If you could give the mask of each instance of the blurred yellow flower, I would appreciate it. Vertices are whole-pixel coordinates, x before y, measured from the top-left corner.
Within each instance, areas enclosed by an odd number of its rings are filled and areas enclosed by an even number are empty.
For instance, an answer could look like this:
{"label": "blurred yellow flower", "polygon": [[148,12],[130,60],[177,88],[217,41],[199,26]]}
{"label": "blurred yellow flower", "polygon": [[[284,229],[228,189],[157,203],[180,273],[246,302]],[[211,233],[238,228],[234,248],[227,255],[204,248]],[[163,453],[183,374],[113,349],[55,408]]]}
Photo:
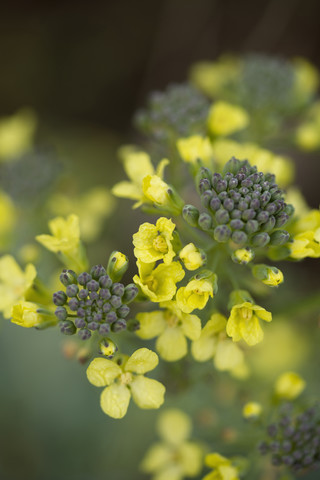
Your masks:
{"label": "blurred yellow flower", "polygon": [[151,263],[159,260],[163,260],[165,264],[170,264],[175,255],[172,244],[173,238],[173,232],[175,228],[175,224],[171,220],[164,217],[162,217],[157,220],[156,225],[148,223],[144,223],[139,227],[139,231],[133,235],[134,255],[140,260],[145,263]]}
{"label": "blurred yellow flower", "polygon": [[206,261],[206,257],[205,253],[200,251],[193,243],[189,243],[179,252],[179,256],[183,263],[186,269],[192,271],[197,269],[203,265],[204,265],[205,261]]}
{"label": "blurred yellow flower", "polygon": [[309,62],[305,58],[298,57],[293,60],[293,64],[295,76],[294,92],[295,96],[303,102],[308,101],[316,92],[319,85],[320,76],[318,70]]}
{"label": "blurred yellow flower", "polygon": [[102,411],[113,418],[123,418],[127,411],[131,396],[136,404],[143,409],[158,409],[164,402],[165,387],[159,382],[153,379],[147,378],[143,374],[154,369],[158,364],[158,358],[157,354],[146,348],[140,348],[133,353],[130,357],[124,358],[121,366],[111,360],[103,358],[95,358],[90,364],[87,370],[87,376],[90,383],[98,387],[107,387],[102,391],[100,402]]}
{"label": "blurred yellow flower", "polygon": [[253,418],[259,417],[261,415],[262,411],[262,407],[260,403],[254,402],[249,402],[245,404],[242,411],[243,417],[248,419]]}
{"label": "blurred yellow flower", "polygon": [[162,413],[159,417],[157,425],[157,429],[162,441],[151,446],[147,452],[141,464],[142,471],[153,475],[153,480],[181,480],[186,476],[190,477],[197,476],[200,472],[202,468],[203,449],[195,442],[188,441],[192,427],[191,421],[188,415],[177,409],[171,409]]}
{"label": "blurred yellow flower", "polygon": [[301,376],[294,372],[285,372],[276,379],[275,386],[275,392],[278,397],[288,400],[292,400],[299,396],[305,388],[306,383]]}
{"label": "blurred yellow flower", "polygon": [[176,143],[178,151],[183,161],[194,164],[199,160],[206,166],[210,166],[212,159],[213,155],[211,143],[209,137],[203,137],[199,135],[195,135],[185,138],[180,138]]}
{"label": "blurred yellow flower", "polygon": [[32,293],[32,286],[36,278],[37,273],[34,265],[30,264],[27,265],[24,272],[20,267],[12,255],[6,255],[0,258],[0,310],[5,318],[10,318],[12,306],[21,301],[28,299],[28,294]]}
{"label": "blurred yellow flower", "polygon": [[49,321],[53,324],[57,324],[57,320],[53,312],[51,313],[49,312],[43,313],[41,306],[35,303],[26,301],[20,301],[12,307],[11,316],[11,322],[23,327],[28,328],[40,326],[42,324]]}
{"label": "blurred yellow flower", "polygon": [[178,307],[185,313],[189,313],[196,309],[202,310],[206,305],[209,299],[209,297],[213,297],[216,283],[216,275],[213,275],[213,281],[205,278],[201,279],[194,279],[189,281],[186,287],[180,287],[177,293],[176,298]]}
{"label": "blurred yellow flower", "polygon": [[176,284],[183,279],[185,273],[180,263],[178,262],[173,262],[169,264],[160,264],[155,268],[155,262],[146,264],[138,260],[137,263],[139,271],[139,275],[134,276],[133,280],[141,289],[144,294],[153,302],[159,302],[171,300],[175,294],[177,289]]}
{"label": "blurred yellow flower", "polygon": [[208,126],[209,130],[213,135],[222,136],[226,136],[243,129],[248,126],[249,122],[249,116],[247,112],[241,107],[236,105],[232,105],[223,101],[219,101],[214,103],[210,109],[208,119]]}
{"label": "blurred yellow flower", "polygon": [[203,477],[203,480],[240,480],[237,468],[232,465],[232,461],[221,455],[217,453],[211,453],[205,456],[205,464],[209,467],[214,470]]}
{"label": "blurred yellow flower", "polygon": [[147,339],[158,337],[156,343],[156,350],[165,361],[176,361],[184,357],[187,353],[187,342],[186,337],[192,340],[199,338],[201,331],[201,322],[198,316],[184,313],[178,308],[176,302],[172,301],[166,301],[159,305],[167,310],[163,310],[140,313],[136,317],[140,324],[140,328],[135,332],[140,338]]}
{"label": "blurred yellow flower", "polygon": [[35,113],[31,110],[27,109],[22,109],[10,117],[0,118],[0,160],[10,160],[15,157],[16,157],[29,150],[33,142],[33,138],[37,125],[37,121]]}
{"label": "blurred yellow flower", "polygon": [[4,192],[0,191],[0,247],[3,248],[7,247],[16,224],[17,216],[15,207],[9,196],[7,196]]}
{"label": "blurred yellow flower", "polygon": [[311,107],[307,113],[306,119],[302,124],[298,126],[296,133],[296,142],[302,149],[311,151],[320,148],[320,101],[316,101]]}

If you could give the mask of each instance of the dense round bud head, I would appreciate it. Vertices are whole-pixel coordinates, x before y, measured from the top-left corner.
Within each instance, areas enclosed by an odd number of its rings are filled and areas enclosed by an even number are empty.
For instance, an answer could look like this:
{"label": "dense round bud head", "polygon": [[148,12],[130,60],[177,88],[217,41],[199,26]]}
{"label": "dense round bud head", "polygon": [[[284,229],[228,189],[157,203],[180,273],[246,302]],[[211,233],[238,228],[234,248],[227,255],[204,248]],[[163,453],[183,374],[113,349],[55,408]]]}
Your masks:
{"label": "dense round bud head", "polygon": [[67,299],[67,296],[64,291],[58,291],[53,294],[53,303],[57,306],[62,306],[66,303]]}
{"label": "dense round bud head", "polygon": [[223,205],[226,210],[231,211],[234,209],[234,201],[230,198],[226,198],[223,203]]}
{"label": "dense round bud head", "polygon": [[61,321],[59,324],[61,333],[65,334],[66,335],[74,335],[76,332],[76,328],[73,322],[69,320],[64,320],[66,321]]}
{"label": "dense round bud head", "polygon": [[108,274],[101,276],[99,279],[99,284],[101,288],[110,288],[112,285],[112,281]]}
{"label": "dense round bud head", "polygon": [[274,246],[279,246],[283,245],[288,242],[290,238],[290,234],[286,231],[284,230],[278,230],[274,232],[273,232],[270,237],[270,244]]}
{"label": "dense round bud head", "polygon": [[211,229],[212,225],[212,217],[208,214],[204,212],[205,213],[201,213],[198,220],[198,224],[201,229],[205,231],[207,231]]}
{"label": "dense round bud head", "polygon": [[58,320],[62,321],[67,319],[68,314],[66,308],[62,307],[63,306],[58,306],[55,311],[55,316],[56,316]]}
{"label": "dense round bud head", "polygon": [[238,230],[233,232],[231,238],[233,242],[240,245],[244,245],[247,241],[248,238],[245,232]]}
{"label": "dense round bud head", "polygon": [[90,292],[86,289],[81,289],[78,294],[79,299],[84,300],[88,297],[89,293]]}
{"label": "dense round bud head", "polygon": [[114,332],[119,332],[126,329],[126,322],[125,320],[120,318],[120,319],[116,321],[116,322],[112,324],[111,329]]}
{"label": "dense round bud head", "polygon": [[77,277],[74,271],[72,270],[68,270],[64,269],[59,277],[61,282],[64,286],[67,286],[77,282]]}
{"label": "dense round bud head", "polygon": [[259,223],[263,224],[263,223],[267,222],[267,221],[269,218],[269,213],[266,211],[260,211],[256,217],[256,219]]}
{"label": "dense round bud head", "polygon": [[87,324],[85,320],[83,319],[85,318],[76,317],[78,318],[75,318],[74,322],[76,327],[80,329],[81,328],[87,327],[86,326]]}
{"label": "dense round bud head", "polygon": [[107,336],[110,332],[110,325],[106,323],[104,323],[99,326],[99,334],[103,336]]}
{"label": "dense round bud head", "polygon": [[79,300],[76,298],[74,297],[69,300],[68,305],[71,311],[77,311],[79,307]]}
{"label": "dense round bud head", "polygon": [[227,189],[228,185],[227,181],[220,179],[222,180],[218,180],[214,188],[215,188],[216,192],[220,193],[221,192],[225,191]]}
{"label": "dense round bud head", "polygon": [[121,317],[122,318],[126,318],[130,311],[130,308],[126,305],[121,305],[117,310],[117,316]]}
{"label": "dense round bud head", "polygon": [[138,291],[138,287],[134,284],[128,284],[125,288],[124,294],[122,298],[122,303],[128,303],[132,302],[137,295],[139,290]]}
{"label": "dense round bud head", "polygon": [[242,214],[243,212],[241,210],[235,209],[230,213],[230,217],[233,219],[240,219],[242,218]]}
{"label": "dense round bud head", "polygon": [[77,316],[80,317],[85,318],[86,316],[86,310],[84,308],[80,307],[81,308],[78,308],[77,312]]}
{"label": "dense round bud head", "polygon": [[97,280],[102,276],[106,274],[106,269],[100,264],[98,265],[96,265],[91,268],[90,273],[93,279]]}
{"label": "dense round bud head", "polygon": [[111,289],[112,294],[117,296],[122,297],[124,293],[124,285],[121,283],[114,283]]}
{"label": "dense round bud head", "polygon": [[102,310],[105,314],[106,313],[110,312],[111,308],[112,308],[110,304],[109,303],[105,303],[102,308]]}
{"label": "dense round bud head", "polygon": [[76,297],[77,293],[78,293],[79,289],[78,285],[73,284],[66,286],[66,293],[68,297]]}
{"label": "dense round bud head", "polygon": [[114,323],[118,319],[117,315],[115,311],[110,311],[106,316],[106,322],[112,324],[110,323]]}
{"label": "dense round bud head", "polygon": [[265,232],[271,232],[275,226],[276,222],[275,216],[271,215],[266,222],[262,225],[260,229]]}
{"label": "dense round bud head", "polygon": [[215,217],[218,224],[225,224],[229,222],[230,218],[228,211],[222,208],[221,208],[216,212]]}
{"label": "dense round bud head", "polygon": [[89,281],[86,286],[89,291],[96,292],[98,291],[100,287],[99,282],[93,279]]}
{"label": "dense round bud head", "polygon": [[283,212],[281,212],[277,217],[276,224],[275,222],[275,227],[279,228],[280,227],[284,226],[288,221],[289,219],[289,215],[287,213]]}
{"label": "dense round bud head", "polygon": [[269,235],[265,232],[261,232],[252,237],[251,242],[253,246],[258,247],[263,247],[267,245],[269,243],[270,239]]}
{"label": "dense round bud head", "polygon": [[244,222],[242,220],[238,219],[232,219],[230,222],[230,227],[234,230],[241,230],[244,226]]}
{"label": "dense round bud head", "polygon": [[246,233],[251,234],[257,232],[259,229],[259,225],[258,221],[254,220],[250,220],[246,222],[245,229]]}
{"label": "dense round bud head", "polygon": [[84,273],[79,274],[77,279],[79,284],[83,286],[86,286],[87,283],[92,280],[92,276],[88,273],[86,272],[82,272]]}
{"label": "dense round bud head", "polygon": [[213,211],[218,211],[221,206],[221,200],[217,197],[213,197],[210,202],[210,209]]}
{"label": "dense round bud head", "polygon": [[78,336],[83,340],[87,340],[91,337],[91,333],[89,329],[85,328],[83,328],[78,331]]}
{"label": "dense round bud head", "polygon": [[199,210],[195,207],[192,205],[188,204],[184,206],[182,211],[182,215],[185,221],[191,226],[196,227],[198,226]]}
{"label": "dense round bud head", "polygon": [[93,291],[89,293],[89,295],[90,299],[95,301],[99,299],[100,297],[99,298],[99,293],[95,291]]}
{"label": "dense round bud head", "polygon": [[241,218],[246,221],[253,219],[256,215],[256,213],[254,209],[253,208],[249,208],[249,209],[244,210],[242,214]]}
{"label": "dense round bud head", "polygon": [[105,288],[101,288],[99,292],[99,295],[100,299],[107,300],[111,298],[111,294],[109,289]]}
{"label": "dense round bud head", "polygon": [[218,225],[214,230],[214,237],[216,241],[220,243],[224,243],[228,241],[230,238],[232,233],[230,228],[226,225]]}
{"label": "dense round bud head", "polygon": [[98,330],[100,326],[100,324],[96,321],[93,321],[89,322],[87,326],[88,326],[88,328],[92,331]]}
{"label": "dense round bud head", "polygon": [[212,189],[211,188],[211,184],[209,180],[210,179],[204,178],[200,180],[199,185],[199,190],[202,195],[206,190]]}

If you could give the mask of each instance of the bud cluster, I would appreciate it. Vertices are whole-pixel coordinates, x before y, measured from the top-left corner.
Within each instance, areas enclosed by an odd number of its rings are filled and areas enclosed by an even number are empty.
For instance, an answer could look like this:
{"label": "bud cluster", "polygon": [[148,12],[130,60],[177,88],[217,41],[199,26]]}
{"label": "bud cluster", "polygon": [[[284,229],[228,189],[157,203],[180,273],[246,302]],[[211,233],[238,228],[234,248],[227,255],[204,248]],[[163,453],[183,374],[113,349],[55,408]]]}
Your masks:
{"label": "bud cluster", "polygon": [[278,422],[268,426],[268,440],[263,442],[259,445],[259,449],[262,455],[272,453],[272,463],[277,466],[286,465],[292,470],[296,472],[308,469],[316,469],[320,467],[320,420],[318,407],[309,408],[300,415],[293,416],[291,410],[291,405],[286,405],[285,410],[281,412],[280,418]]}
{"label": "bud cluster", "polygon": [[231,240],[236,244],[242,246],[263,247],[270,243],[272,245],[282,245],[289,240],[289,232],[279,229],[286,224],[293,213],[293,207],[285,203],[283,193],[275,182],[275,176],[271,174],[265,174],[258,172],[256,167],[252,166],[246,161],[242,161],[232,158],[225,166],[223,173],[213,173],[205,167],[200,170],[199,190],[202,203],[207,209],[209,213],[202,213],[197,215],[191,211],[194,207],[186,205],[184,209],[184,217],[188,221],[187,216],[193,214],[192,221],[197,224],[203,230],[212,232],[216,242],[226,242]]}
{"label": "bud cluster", "polygon": [[85,340],[91,337],[91,332],[96,331],[103,337],[107,336],[110,331],[118,332],[127,328],[127,318],[130,312],[129,304],[136,297],[138,290],[134,284],[130,284],[125,287],[122,283],[117,282],[113,282],[102,265],[96,265],[91,268],[90,273],[84,272],[78,275],[71,270],[64,270],[60,276],[61,283],[66,287],[65,291],[60,290],[53,294],[53,302],[57,307],[55,314],[60,322],[60,326],[61,332],[67,335],[72,335],[77,332],[81,339]]}
{"label": "bud cluster", "polygon": [[153,92],[149,98],[148,105],[148,109],[140,110],[135,117],[135,122],[138,128],[145,133],[152,136],[157,140],[169,140],[181,136],[187,136],[193,133],[204,133],[210,102],[198,91],[186,84],[172,84],[163,92]]}

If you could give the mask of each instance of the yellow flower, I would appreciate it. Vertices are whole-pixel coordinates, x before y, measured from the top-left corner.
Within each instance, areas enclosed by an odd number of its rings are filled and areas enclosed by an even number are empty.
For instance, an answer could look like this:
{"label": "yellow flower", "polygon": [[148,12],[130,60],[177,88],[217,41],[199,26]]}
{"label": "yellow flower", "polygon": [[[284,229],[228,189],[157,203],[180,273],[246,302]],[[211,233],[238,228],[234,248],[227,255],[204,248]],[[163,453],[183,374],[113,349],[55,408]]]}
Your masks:
{"label": "yellow flower", "polygon": [[295,72],[295,79],[294,90],[295,96],[299,98],[303,101],[307,101],[310,97],[316,93],[319,83],[319,73],[317,69],[309,62],[303,58],[295,58],[293,61],[293,65]]}
{"label": "yellow flower", "polygon": [[110,256],[108,261],[107,270],[108,275],[110,276],[113,282],[117,282],[121,280],[122,277],[127,270],[129,265],[129,261],[126,255],[125,255],[119,251],[113,251]]}
{"label": "yellow flower", "polygon": [[205,262],[206,258],[205,253],[200,251],[193,243],[189,243],[179,252],[179,256],[180,258],[183,262],[186,269],[191,270],[189,271],[195,270],[202,266]]}
{"label": "yellow flower", "polygon": [[36,128],[37,121],[35,114],[30,110],[24,109],[11,116],[0,119],[0,160],[9,160],[20,155],[26,151],[29,150],[32,145],[33,138]]}
{"label": "yellow flower", "polygon": [[136,208],[146,201],[142,187],[142,183],[145,176],[150,176],[157,175],[161,180],[163,177],[163,171],[165,167],[169,162],[167,159],[162,160],[155,171],[151,161],[150,157],[146,152],[138,151],[133,147],[128,146],[121,148],[119,153],[124,165],[124,169],[130,180],[131,181],[123,181],[118,183],[113,187],[112,192],[115,196],[137,200],[133,207]]}
{"label": "yellow flower", "polygon": [[17,216],[15,207],[9,196],[8,196],[3,192],[0,191],[0,248],[6,248],[10,242],[10,237],[14,230],[16,222]]}
{"label": "yellow flower", "polygon": [[156,349],[162,358],[167,361],[176,361],[184,357],[187,353],[187,342],[186,337],[192,340],[199,338],[201,330],[201,321],[197,316],[184,313],[179,309],[174,301],[168,301],[160,303],[160,307],[167,308],[163,311],[156,311],[140,313],[137,316],[140,326],[136,333],[140,338],[147,339],[158,337],[156,343]]}
{"label": "yellow flower", "polygon": [[136,404],[143,409],[157,409],[163,404],[164,400],[165,387],[159,382],[153,379],[146,378],[143,374],[154,369],[158,364],[158,358],[157,354],[146,348],[140,348],[127,358],[123,358],[123,363],[119,365],[111,360],[103,358],[95,358],[90,364],[87,370],[87,376],[90,383],[98,387],[107,387],[102,391],[100,402],[102,410],[108,415],[114,418],[123,418],[127,411],[131,396]]}
{"label": "yellow flower", "polygon": [[181,480],[186,476],[191,477],[196,476],[201,472],[203,452],[201,447],[195,442],[188,441],[191,432],[192,426],[189,416],[177,409],[170,409],[160,415],[157,425],[157,429],[162,441],[154,444],[147,452],[142,462],[141,467],[142,471],[153,475],[153,480]]}
{"label": "yellow flower", "polygon": [[294,234],[292,243],[288,244],[291,252],[291,257],[295,259],[301,259],[306,257],[319,258],[320,256],[320,210],[312,210],[300,218],[292,227],[293,234]]}
{"label": "yellow flower", "polygon": [[160,302],[170,300],[172,299],[176,292],[176,283],[182,280],[185,274],[184,270],[179,262],[173,262],[169,264],[159,264],[154,270],[155,263],[144,263],[139,260],[137,262],[140,276],[136,275],[134,276],[133,280],[141,289],[144,294],[153,302]]}
{"label": "yellow flower", "polygon": [[288,400],[292,400],[299,396],[305,388],[306,384],[302,377],[297,374],[298,373],[292,372],[285,372],[284,374],[280,375],[276,381],[275,386],[275,392],[278,397]]}
{"label": "yellow flower", "polygon": [[256,278],[261,281],[266,285],[271,286],[277,286],[282,283],[284,279],[283,274],[280,270],[275,267],[266,265],[264,264],[257,264],[252,267],[252,272],[255,278]]}
{"label": "yellow flower", "polygon": [[[272,320],[272,315],[262,307],[253,304],[250,296],[244,291],[239,290],[232,292],[231,299],[233,304],[226,328],[227,334],[232,338],[234,342],[244,339],[247,344],[251,346],[255,345],[263,340],[263,331],[258,320],[263,320],[269,322]],[[236,303],[232,300],[240,301],[242,303]]]}
{"label": "yellow flower", "polygon": [[312,150],[316,149],[320,147],[320,101],[317,101],[312,105],[307,114],[306,120],[299,126],[296,132],[296,142],[302,149],[307,150]]}
{"label": "yellow flower", "polygon": [[6,255],[0,258],[0,310],[5,318],[10,318],[13,305],[21,301],[26,299],[31,292],[32,286],[36,278],[37,273],[34,265],[30,264],[27,265],[24,272],[11,255]]}
{"label": "yellow flower", "polygon": [[213,297],[216,289],[216,275],[213,274],[213,279],[202,278],[198,279],[194,279],[190,280],[186,287],[181,287],[178,291],[176,297],[178,307],[185,313],[189,313],[196,309],[202,310],[206,305],[209,299],[209,297]]}
{"label": "yellow flower", "polygon": [[73,268],[76,270],[86,270],[87,262],[80,238],[79,217],[73,214],[65,219],[61,217],[57,217],[49,222],[49,228],[52,234],[52,235],[43,234],[36,236],[36,240],[38,241],[50,251],[56,253],[68,267]]}
{"label": "yellow flower", "polygon": [[244,418],[248,419],[252,418],[256,418],[260,416],[262,412],[262,407],[260,403],[254,402],[249,402],[244,405],[242,412]]}
{"label": "yellow flower", "polygon": [[249,115],[242,107],[230,104],[222,101],[217,101],[219,102],[214,103],[210,109],[208,119],[208,127],[210,132],[215,135],[220,136],[226,136],[231,134],[248,126],[249,122]]}
{"label": "yellow flower", "polygon": [[205,456],[205,463],[208,467],[213,468],[213,471],[203,477],[203,480],[240,480],[238,475],[238,471],[236,467],[232,466],[232,461],[221,455],[217,453],[211,453]]}
{"label": "yellow flower", "polygon": [[138,232],[133,235],[133,243],[135,247],[134,254],[138,259],[145,263],[149,263],[162,260],[167,264],[170,264],[175,255],[172,244],[173,238],[173,232],[175,228],[175,224],[171,220],[164,217],[162,217],[157,220],[156,225],[145,223],[140,226]]}
{"label": "yellow flower", "polygon": [[142,181],[142,187],[144,198],[144,203],[148,203],[153,205],[156,207],[161,207],[161,209],[166,211],[175,215],[179,215],[181,213],[184,203],[173,187],[164,182],[160,176],[156,175],[146,175]]}
{"label": "yellow flower", "polygon": [[213,313],[204,327],[199,338],[192,342],[192,346],[191,351],[194,358],[199,362],[203,362],[213,358],[213,362],[216,368],[221,371],[231,370],[231,371],[243,364],[244,360],[243,352],[231,339],[226,338],[225,331],[227,321],[225,317],[218,313]]}
{"label": "yellow flower", "polygon": [[48,312],[44,313],[40,306],[32,302],[25,301],[21,301],[12,307],[11,316],[11,322],[23,327],[27,328],[36,327],[49,321],[52,324],[56,324],[57,322],[56,318],[53,313]]}
{"label": "yellow flower", "polygon": [[254,257],[254,251],[248,247],[244,248],[241,248],[234,251],[232,255],[232,259],[235,263],[247,265],[245,264],[249,263]]}
{"label": "yellow flower", "polygon": [[205,165],[210,166],[213,155],[211,143],[209,137],[203,137],[199,135],[194,135],[187,138],[182,138],[178,140],[176,144],[179,153],[184,162],[195,164],[199,159]]}

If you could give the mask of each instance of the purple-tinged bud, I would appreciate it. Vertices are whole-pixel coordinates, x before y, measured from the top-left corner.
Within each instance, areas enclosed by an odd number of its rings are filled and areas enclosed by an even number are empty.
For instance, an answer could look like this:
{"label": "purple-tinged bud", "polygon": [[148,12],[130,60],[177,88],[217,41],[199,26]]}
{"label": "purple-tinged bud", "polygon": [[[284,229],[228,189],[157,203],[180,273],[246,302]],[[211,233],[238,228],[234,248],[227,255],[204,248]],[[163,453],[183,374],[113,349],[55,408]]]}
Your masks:
{"label": "purple-tinged bud", "polygon": [[201,229],[205,231],[207,231],[211,229],[212,225],[212,219],[210,215],[204,212],[205,213],[201,213],[198,220],[198,224]]}
{"label": "purple-tinged bud", "polygon": [[261,230],[267,232],[271,232],[273,229],[275,225],[276,221],[275,217],[272,214],[265,223],[261,226]]}
{"label": "purple-tinged bud", "polygon": [[76,327],[80,329],[86,327],[86,325],[87,325],[85,320],[83,319],[85,318],[81,318],[77,317],[78,318],[75,318],[74,322]]}
{"label": "purple-tinged bud", "polygon": [[201,194],[201,202],[203,206],[207,208],[209,205],[211,198],[215,195],[217,195],[211,190],[207,190]]}
{"label": "purple-tinged bud", "polygon": [[111,298],[111,294],[109,289],[105,288],[101,288],[99,292],[99,297],[104,300],[109,300],[107,299]]}
{"label": "purple-tinged bud", "polygon": [[229,199],[229,196],[227,192],[225,191],[223,191],[219,193],[218,196],[221,201],[222,202],[224,202],[228,197]]}
{"label": "purple-tinged bud", "polygon": [[238,209],[242,211],[246,210],[247,208],[248,210],[248,202],[247,202],[244,200],[240,200],[238,204]]}
{"label": "purple-tinged bud", "polygon": [[78,294],[78,296],[81,300],[85,300],[88,296],[89,295],[89,291],[86,289],[81,289]]}
{"label": "purple-tinged bud", "polygon": [[136,297],[138,293],[138,289],[136,285],[131,283],[132,284],[128,284],[125,288],[124,294],[122,298],[122,303],[126,303],[127,304],[133,301],[135,297]]}
{"label": "purple-tinged bud", "polygon": [[67,296],[64,291],[58,291],[53,294],[53,303],[57,306],[62,306],[66,303],[67,299]]}
{"label": "purple-tinged bud", "polygon": [[222,179],[220,180],[218,180],[215,186],[215,190],[219,193],[226,190],[228,186],[227,181],[226,181]]}
{"label": "purple-tinged bud", "polygon": [[217,197],[213,197],[210,202],[210,208],[212,211],[216,211],[220,208],[221,204],[221,202],[219,198]]}
{"label": "purple-tinged bud", "polygon": [[104,323],[100,325],[99,330],[99,334],[102,336],[107,336],[110,332],[110,325],[106,323]]}
{"label": "purple-tinged bud", "polygon": [[230,228],[226,225],[220,225],[216,227],[214,231],[214,237],[217,242],[223,243],[227,242],[230,238],[232,233]]}
{"label": "purple-tinged bud", "polygon": [[112,281],[108,274],[101,276],[99,279],[99,284],[101,287],[102,288],[110,288],[112,285]]}
{"label": "purple-tinged bud", "polygon": [[273,232],[270,237],[270,244],[274,246],[279,246],[283,245],[288,242],[290,238],[290,234],[286,231],[284,230],[278,230],[274,232]]}
{"label": "purple-tinged bud", "polygon": [[111,306],[109,303],[105,303],[102,308],[102,311],[105,313],[109,313],[112,307]]}
{"label": "purple-tinged bud", "polygon": [[86,328],[84,328],[78,331],[78,336],[83,340],[88,340],[91,336],[91,331]]}
{"label": "purple-tinged bud", "polygon": [[130,309],[127,305],[123,305],[117,309],[117,316],[118,316],[122,318],[126,318],[130,311]]}
{"label": "purple-tinged bud", "polygon": [[96,313],[93,313],[93,320],[96,322],[101,322],[103,318],[103,317],[102,313],[98,312],[94,312]]}
{"label": "purple-tinged bud", "polygon": [[78,275],[78,283],[83,286],[85,286],[88,282],[92,280],[92,278],[90,274],[86,272],[84,272]]}
{"label": "purple-tinged bud", "polygon": [[231,238],[233,242],[237,244],[242,245],[246,243],[248,239],[247,234],[242,231],[238,230],[233,232]]}
{"label": "purple-tinged bud", "polygon": [[59,323],[61,333],[65,334],[66,335],[72,335],[76,333],[76,328],[73,322],[69,320],[66,320]]}
{"label": "purple-tinged bud", "polygon": [[68,297],[76,297],[77,294],[79,290],[78,286],[74,284],[73,284],[66,286],[66,293]]}
{"label": "purple-tinged bud", "polygon": [[278,228],[283,226],[287,223],[289,219],[289,215],[287,213],[281,212],[277,217],[276,221],[275,226],[276,227]]}
{"label": "purple-tinged bud", "polygon": [[245,227],[245,231],[249,234],[251,234],[257,232],[259,229],[259,223],[255,220],[250,220],[246,223]]}
{"label": "purple-tinged bud", "polygon": [[86,316],[86,311],[85,309],[80,307],[81,308],[78,308],[77,312],[77,316],[80,317],[85,318]]}
{"label": "purple-tinged bud", "polygon": [[94,300],[95,301],[99,299],[99,294],[95,291],[91,292],[90,292],[89,296],[91,300]]}
{"label": "purple-tinged bud", "polygon": [[215,187],[218,181],[220,181],[222,178],[221,174],[217,173],[214,173],[212,176],[211,182],[213,187]]}
{"label": "purple-tinged bud", "polygon": [[97,292],[98,291],[100,287],[99,282],[98,282],[95,280],[90,280],[87,284],[87,286],[86,284],[88,290],[93,292]]}
{"label": "purple-tinged bud", "polygon": [[265,232],[263,232],[255,235],[251,240],[252,245],[256,247],[263,247],[265,246],[269,243],[270,239],[269,235]]}
{"label": "purple-tinged bud", "polygon": [[75,283],[76,285],[77,281],[77,277],[74,271],[72,270],[68,270],[64,269],[59,277],[61,282],[64,286],[67,286]]}
{"label": "purple-tinged bud", "polygon": [[122,297],[124,293],[124,285],[121,283],[114,283],[111,289],[112,294],[117,296]]}
{"label": "purple-tinged bud", "polygon": [[120,307],[122,303],[121,298],[115,295],[112,295],[110,299],[110,303],[114,308],[118,308]]}
{"label": "purple-tinged bud", "polygon": [[69,300],[68,305],[71,311],[77,311],[79,307],[79,300],[76,298],[74,297]]}
{"label": "purple-tinged bud", "polygon": [[269,214],[272,215],[278,210],[278,207],[276,203],[269,203],[266,207],[266,212],[267,210]]}
{"label": "purple-tinged bud", "polygon": [[106,269],[100,264],[98,265],[96,265],[91,268],[90,273],[93,279],[98,280],[101,276],[106,275]]}
{"label": "purple-tinged bud", "polygon": [[58,320],[62,321],[66,320],[68,315],[67,311],[64,307],[60,306],[59,305],[55,311],[55,314],[58,319]]}
{"label": "purple-tinged bud", "polygon": [[238,179],[234,177],[230,179],[228,183],[229,189],[233,189],[237,187],[238,183]]}
{"label": "purple-tinged bud", "polygon": [[95,331],[99,329],[100,325],[97,321],[93,321],[89,322],[87,326],[88,326],[88,327],[91,331]]}
{"label": "purple-tinged bud", "polygon": [[234,230],[241,230],[244,226],[244,222],[242,220],[238,219],[234,219],[230,221],[230,227]]}
{"label": "purple-tinged bud", "polygon": [[261,223],[263,223],[267,222],[267,221],[269,217],[269,213],[266,211],[260,211],[257,216],[256,219]]}
{"label": "purple-tinged bud", "polygon": [[111,329],[112,331],[116,333],[126,329],[126,322],[125,320],[120,318],[120,319],[116,321],[116,322],[112,324]]}
{"label": "purple-tinged bud", "polygon": [[230,214],[231,218],[234,219],[241,219],[242,215],[242,211],[237,209],[234,209]]}
{"label": "purple-tinged bud", "polygon": [[215,215],[215,218],[218,224],[225,224],[229,222],[230,218],[228,211],[222,208],[218,210]]}
{"label": "purple-tinged bud", "polygon": [[256,215],[255,209],[251,208],[243,211],[242,215],[242,219],[246,221],[253,219]]}
{"label": "purple-tinged bud", "polygon": [[203,194],[206,190],[210,190],[211,189],[211,185],[210,181],[206,178],[204,178],[199,181],[199,188],[200,194]]}
{"label": "purple-tinged bud", "polygon": [[191,226],[196,227],[198,226],[199,210],[195,207],[192,205],[188,205],[188,204],[184,206],[182,211],[182,215],[185,221]]}
{"label": "purple-tinged bud", "polygon": [[111,311],[106,315],[106,322],[110,324],[115,322],[118,318],[116,312],[112,311]]}
{"label": "purple-tinged bud", "polygon": [[230,198],[226,198],[223,203],[223,205],[226,210],[231,211],[234,209],[234,201]]}
{"label": "purple-tinged bud", "polygon": [[253,198],[250,203],[250,208],[256,210],[260,208],[260,202],[258,198]]}

